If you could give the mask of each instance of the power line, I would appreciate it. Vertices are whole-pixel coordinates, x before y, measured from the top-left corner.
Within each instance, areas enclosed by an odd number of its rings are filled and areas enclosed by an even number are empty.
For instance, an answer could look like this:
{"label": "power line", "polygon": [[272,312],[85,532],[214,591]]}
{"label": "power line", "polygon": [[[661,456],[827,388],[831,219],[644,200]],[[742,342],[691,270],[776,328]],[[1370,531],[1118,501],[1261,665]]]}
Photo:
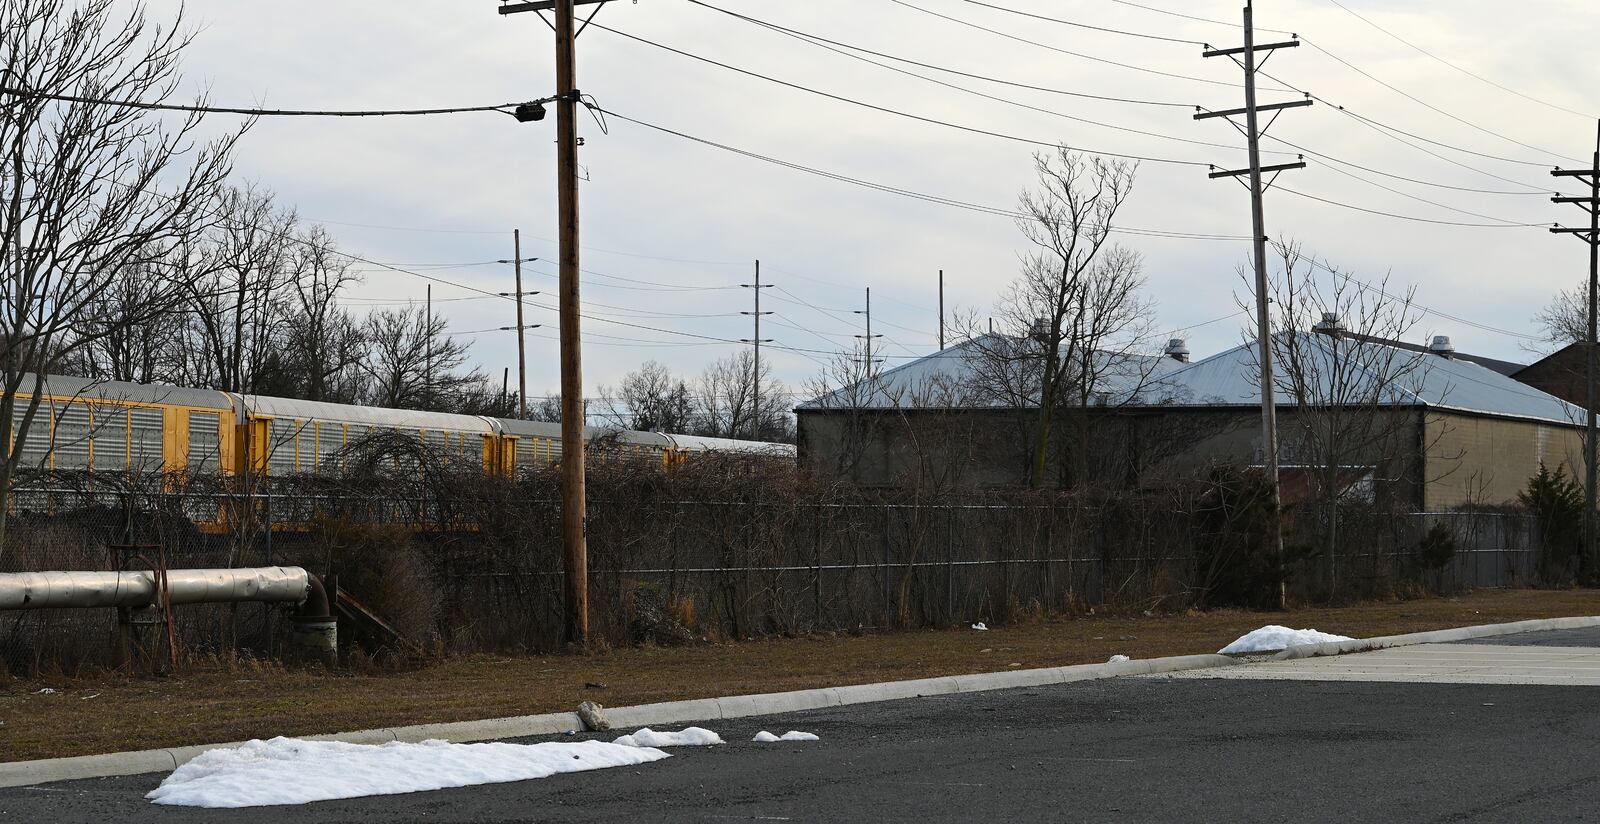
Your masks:
{"label": "power line", "polygon": [[[889,0],[898,5],[961,25],[983,31],[1010,40],[1083,59],[1144,73],[1208,84],[1239,88],[1239,84],[1163,71],[1093,56],[1034,41],[927,9],[902,0]],[[1269,91],[1289,91],[1284,89],[1265,89]]]}
{"label": "power line", "polygon": [[[1111,2],[1160,14],[1188,20],[1225,26],[1236,29],[1241,28],[1239,23],[1191,15],[1126,0],[1111,0]],[[1257,31],[1267,32],[1286,35],[1291,35],[1294,33],[1284,30],[1277,30],[1260,27],[1256,27]]]}
{"label": "power line", "polygon": [[1534,225],[1520,221],[1516,221],[1462,209],[1405,192],[1363,177],[1352,172],[1330,165],[1327,169],[1350,178],[1384,190],[1422,203],[1473,217],[1496,221],[1515,226],[1523,226]]}
{"label": "power line", "polygon": [[[951,122],[894,109],[835,94],[738,67],[669,46],[592,22],[591,26],[631,40],[721,68],[800,91],[868,109],[933,125],[937,125],[962,131],[1042,147],[1057,148],[1061,145],[1059,141],[1045,141]],[[1118,158],[1176,165],[1206,167],[1212,165],[1204,162],[1077,148],[1082,153]],[[589,106],[594,111],[607,111],[597,106]]]}
{"label": "power line", "polygon": [[[1483,133],[1525,148],[1565,160],[1575,159],[1515,139],[1460,117],[1433,105],[1375,76],[1306,38],[1301,38],[1303,42],[1332,59],[1378,84],[1404,97],[1413,102],[1439,114]],[[1513,163],[1538,166],[1548,166],[1548,163],[1538,163],[1471,152],[1481,156]]]}
{"label": "power line", "polygon": [[[849,184],[932,203],[1014,219],[1029,219],[1028,215],[1014,210],[977,204],[960,200],[877,183],[765,155],[689,134],[621,114],[613,110],[601,108],[602,112],[610,117],[707,146],[771,164]],[[1186,232],[1130,227],[1112,227],[1108,231],[1142,236],[1205,240],[1237,241],[1250,239],[1246,236]]]}
{"label": "power line", "polygon": [[1208,45],[1200,41],[1168,37],[1099,26],[1027,12],[977,0],[963,0],[967,3],[1001,11],[1016,15],[1080,28],[1138,38],[1182,44],[1203,46]]}
{"label": "power line", "polygon": [[813,35],[712,6],[699,0],[687,0],[694,4],[726,14],[837,54],[907,76],[989,100],[1072,121],[1140,135],[1213,148],[1232,149],[1229,145],[1139,129],[1063,113],[982,92],[886,64],[843,50],[851,48]]}
{"label": "power line", "polygon": [[[489,112],[508,114],[524,103],[514,102],[491,105],[418,109],[362,110],[299,110],[212,106],[201,104],[176,104],[110,99],[26,90],[8,86],[0,86],[0,92],[18,97],[159,111],[177,111],[195,113],[233,114],[253,116],[348,117],[417,116]],[[529,102],[551,102],[551,99]]]}
{"label": "power line", "polygon": [[967,72],[885,53],[827,38],[812,33],[804,32],[717,7],[698,0],[689,0],[691,3],[766,27],[840,47],[894,61],[964,77],[1029,90],[1080,98],[1140,105],[1191,109],[1192,104],[1186,103],[1108,96],[1035,85]]}
{"label": "power line", "polygon": [[1549,102],[1508,87],[1440,57],[1401,37],[1341,3],[1336,0],[1328,0],[1334,5],[1382,33],[1424,55],[1454,70],[1511,94],[1552,109],[1587,118],[1592,115]]}
{"label": "power line", "polygon": [[1474,223],[1433,219],[1378,210],[1354,205],[1313,195],[1279,185],[1274,188],[1300,197],[1343,208],[1375,215],[1410,221],[1439,225],[1480,228],[1518,228],[1543,227],[1548,224],[1524,223]]}

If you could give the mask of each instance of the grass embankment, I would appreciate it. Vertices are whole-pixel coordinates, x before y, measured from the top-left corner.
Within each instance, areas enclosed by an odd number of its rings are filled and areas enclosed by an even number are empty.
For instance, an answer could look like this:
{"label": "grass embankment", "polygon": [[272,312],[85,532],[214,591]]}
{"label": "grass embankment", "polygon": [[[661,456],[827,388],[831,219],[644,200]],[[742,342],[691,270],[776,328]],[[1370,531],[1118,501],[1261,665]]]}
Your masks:
{"label": "grass embankment", "polygon": [[352,675],[297,670],[268,665],[190,671],[160,679],[109,674],[101,678],[58,682],[14,682],[0,686],[0,762],[435,722],[445,722],[569,710],[585,699],[618,706],[691,698],[779,691],[1000,670],[1100,662],[1117,653],[1139,658],[1211,652],[1250,630],[1272,622],[1362,637],[1537,618],[1600,614],[1600,591],[1485,591],[1457,597],[1278,612],[1221,611],[1150,617],[1092,617],[974,631],[967,629],[770,640],[667,649],[625,649],[584,656],[462,657],[404,672]]}

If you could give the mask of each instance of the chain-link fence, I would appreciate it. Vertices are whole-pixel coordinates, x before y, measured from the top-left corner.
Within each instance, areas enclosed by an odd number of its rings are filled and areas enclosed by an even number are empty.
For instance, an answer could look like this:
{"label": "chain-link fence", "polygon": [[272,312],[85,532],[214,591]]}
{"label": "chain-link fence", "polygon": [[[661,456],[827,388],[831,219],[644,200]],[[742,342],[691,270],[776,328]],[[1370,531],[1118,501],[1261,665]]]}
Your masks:
{"label": "chain-link fence", "polygon": [[[1241,550],[1220,531],[1204,487],[1113,493],[861,489],[804,478],[785,466],[757,460],[709,458],[675,471],[600,455],[591,460],[588,530],[592,634],[614,644],[948,625],[1109,607],[1140,611],[1215,605],[1219,574],[1220,551],[1254,552],[1267,544],[1240,515]],[[361,608],[341,621],[341,638],[353,648],[421,652],[554,650],[564,641],[559,474],[546,468],[508,479],[415,461],[349,476],[258,480],[247,494],[215,479],[78,479],[22,489],[13,495],[2,571],[298,565],[336,582]],[[1361,507],[1341,507],[1335,552],[1296,557],[1290,589],[1301,601],[1526,583],[1534,579],[1539,544],[1530,519],[1514,513],[1388,513]],[[112,610],[20,611],[0,617],[0,644],[12,672],[116,663],[130,654],[161,658],[219,654],[274,654],[287,628],[280,607],[247,605],[179,607],[171,629],[130,627]],[[1311,512],[1290,513],[1287,543],[1316,547],[1326,523]],[[1453,552],[1423,556],[1422,540],[1434,524],[1446,524]]]}

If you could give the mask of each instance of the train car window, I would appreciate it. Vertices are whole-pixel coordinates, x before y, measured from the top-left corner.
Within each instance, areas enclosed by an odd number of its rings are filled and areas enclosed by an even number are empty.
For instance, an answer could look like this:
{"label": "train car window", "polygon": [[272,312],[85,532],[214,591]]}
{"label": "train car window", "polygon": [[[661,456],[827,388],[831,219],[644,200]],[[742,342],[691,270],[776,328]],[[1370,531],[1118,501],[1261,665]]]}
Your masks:
{"label": "train car window", "polygon": [[136,407],[129,410],[131,424],[130,439],[130,470],[141,473],[160,472],[165,468],[164,457],[164,415],[162,409],[154,408]]}
{"label": "train car window", "polygon": [[189,415],[189,444],[186,458],[188,471],[196,474],[217,472],[219,466],[220,436],[219,438],[220,418],[219,413],[191,411]]}
{"label": "train car window", "polygon": [[89,469],[92,449],[90,410],[86,404],[80,402],[58,407],[53,446],[55,469]]}
{"label": "train car window", "polygon": [[91,439],[93,468],[98,471],[119,471],[128,469],[128,451],[129,439],[127,407],[97,404],[91,407],[92,427]]}

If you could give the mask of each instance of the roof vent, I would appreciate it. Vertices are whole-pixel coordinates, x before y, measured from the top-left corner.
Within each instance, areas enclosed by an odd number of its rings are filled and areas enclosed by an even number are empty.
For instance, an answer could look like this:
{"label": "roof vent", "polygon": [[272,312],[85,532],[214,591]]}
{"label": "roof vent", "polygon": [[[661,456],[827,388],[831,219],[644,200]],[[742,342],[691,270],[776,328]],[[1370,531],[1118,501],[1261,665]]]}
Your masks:
{"label": "roof vent", "polygon": [[1165,350],[1165,355],[1177,361],[1185,363],[1189,362],[1191,353],[1184,338],[1171,338],[1168,343]]}
{"label": "roof vent", "polygon": [[1443,335],[1437,335],[1433,337],[1428,349],[1430,353],[1438,355],[1445,358],[1451,358],[1455,355],[1456,350],[1449,336]]}
{"label": "roof vent", "polygon": [[1329,312],[1323,312],[1322,320],[1313,326],[1313,332],[1338,337],[1346,331],[1337,313]]}

